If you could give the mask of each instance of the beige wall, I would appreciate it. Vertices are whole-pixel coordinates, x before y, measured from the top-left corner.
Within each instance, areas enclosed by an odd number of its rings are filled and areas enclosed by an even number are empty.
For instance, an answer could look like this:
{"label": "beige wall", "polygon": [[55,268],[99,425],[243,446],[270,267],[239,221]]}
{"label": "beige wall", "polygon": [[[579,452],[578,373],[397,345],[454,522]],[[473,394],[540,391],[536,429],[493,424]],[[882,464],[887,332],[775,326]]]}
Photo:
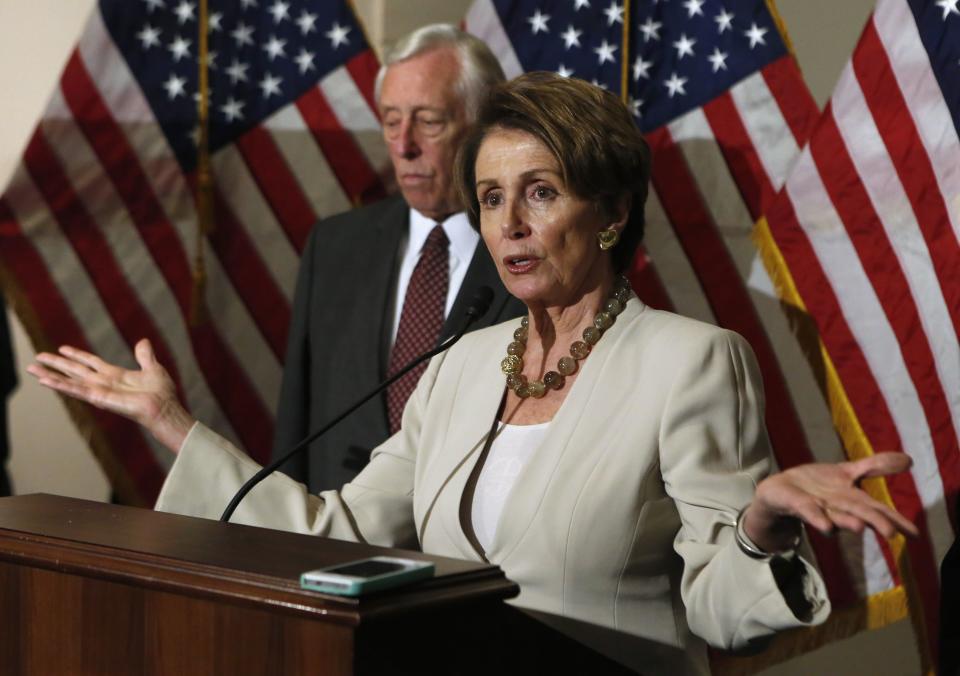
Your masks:
{"label": "beige wall", "polygon": [[[0,0],[0,91],[4,92],[3,125],[0,129],[0,186],[12,171],[68,53],[94,0]],[[103,500],[108,496],[107,483],[65,415],[64,407],[49,393],[41,390],[26,377],[11,404],[13,447],[12,474],[18,493],[41,491]],[[798,59],[816,99],[822,104],[828,97],[873,5],[873,0],[779,0],[778,5],[793,41]],[[908,624],[903,622],[884,629],[850,639],[766,672],[777,675],[868,673],[878,675],[919,673],[912,632]],[[432,21],[458,22],[470,0],[355,0],[371,40],[379,47],[420,24]],[[32,353],[16,318],[12,319],[21,373]]]}

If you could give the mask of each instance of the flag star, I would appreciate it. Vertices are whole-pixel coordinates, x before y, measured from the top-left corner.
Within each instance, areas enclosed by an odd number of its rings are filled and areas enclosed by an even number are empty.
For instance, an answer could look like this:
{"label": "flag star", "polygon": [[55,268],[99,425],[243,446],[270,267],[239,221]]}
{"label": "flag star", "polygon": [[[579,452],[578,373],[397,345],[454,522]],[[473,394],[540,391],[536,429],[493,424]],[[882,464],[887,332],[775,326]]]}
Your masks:
{"label": "flag star", "polygon": [[595,78],[591,81],[593,85],[602,89],[607,90],[608,88],[605,84],[599,81]]}
{"label": "flag star", "polygon": [[635,99],[631,97],[628,102],[628,106],[632,115],[639,118],[643,116],[642,115],[641,108],[644,102],[644,99]]}
{"label": "flag star", "polygon": [[694,56],[693,46],[698,40],[689,38],[683,33],[682,33],[679,40],[675,41],[673,45],[677,50],[677,56],[678,60],[682,60],[685,55]]}
{"label": "flag star", "polygon": [[527,22],[530,23],[532,34],[536,35],[537,33],[542,32],[548,33],[549,29],[546,23],[551,19],[550,15],[545,15],[538,9],[535,14],[527,18]]}
{"label": "flag star", "polygon": [[177,97],[185,94],[186,78],[179,77],[175,75],[171,75],[163,85],[163,86],[167,93],[169,101]]}
{"label": "flag star", "polygon": [[286,56],[285,51],[286,40],[280,40],[275,35],[271,35],[270,40],[262,47],[272,62],[277,56]]}
{"label": "flag star", "polygon": [[231,78],[232,84],[236,85],[238,81],[247,81],[247,76],[246,72],[250,65],[246,63],[241,63],[236,59],[234,59],[230,66],[226,70],[227,75]]}
{"label": "flag star", "polygon": [[342,44],[349,44],[349,40],[347,36],[351,28],[347,26],[340,26],[338,22],[334,22],[333,27],[324,34],[331,42],[331,48],[336,49]]}
{"label": "flag star", "polygon": [[228,123],[232,123],[236,120],[242,120],[243,116],[242,109],[244,105],[244,101],[238,101],[231,96],[226,103],[220,109],[224,115]]}
{"label": "flag star", "polygon": [[222,24],[223,14],[220,12],[214,12],[209,15],[208,22],[208,27],[209,31],[214,32],[218,32],[222,30]]}
{"label": "flag star", "polygon": [[580,47],[580,43],[579,38],[582,33],[582,30],[576,30],[572,25],[568,25],[568,29],[561,36],[565,44],[565,49],[569,50],[573,46]]}
{"label": "flag star", "polygon": [[178,63],[181,59],[190,55],[189,50],[192,41],[187,40],[178,35],[168,47],[174,61]]}
{"label": "flag star", "polygon": [[300,29],[303,35],[305,35],[316,30],[315,25],[318,15],[316,14],[311,14],[303,10],[296,22]]}
{"label": "flag star", "polygon": [[150,24],[146,24],[140,32],[135,35],[141,41],[142,47],[145,50],[160,44],[159,38],[161,31],[157,28],[152,27]]}
{"label": "flag star", "polygon": [[752,23],[750,29],[744,32],[744,35],[750,39],[750,47],[751,49],[755,48],[757,44],[766,45],[766,43],[763,36],[768,32],[767,28],[759,28],[756,23]]}
{"label": "flag star", "polygon": [[686,95],[684,87],[688,80],[688,78],[679,77],[674,71],[669,80],[663,82],[668,89],[668,93],[671,99],[677,94]]}
{"label": "flag star", "polygon": [[645,61],[639,54],[636,58],[632,68],[633,78],[636,82],[640,78],[649,79],[649,68],[653,65],[653,61]]}
{"label": "flag star", "polygon": [[653,20],[653,17],[648,17],[645,23],[642,24],[638,27],[643,34],[645,43],[651,39],[658,40],[660,39],[659,30],[662,26],[662,22],[657,22]]}
{"label": "flag star", "polygon": [[717,73],[720,69],[727,70],[726,60],[730,54],[721,52],[719,48],[715,48],[713,53],[708,58],[713,67],[713,73]]}
{"label": "flag star", "polygon": [[206,67],[211,70],[216,70],[217,67],[215,61],[218,55],[217,51],[213,50],[207,52],[207,56],[205,62]]}
{"label": "flag star", "polygon": [[960,15],[960,10],[958,10],[958,3],[960,0],[937,0],[936,6],[943,10],[942,20],[946,20],[949,14],[951,13]]}
{"label": "flag star", "polygon": [[268,99],[272,95],[281,95],[281,91],[279,86],[283,78],[271,76],[268,72],[260,82],[259,85],[262,91],[262,95],[264,99]]}
{"label": "flag star", "polygon": [[254,31],[253,27],[241,23],[230,33],[239,47],[245,45],[253,45],[254,41],[252,36]]}
{"label": "flag star", "polygon": [[704,16],[703,15],[702,7],[706,0],[685,0],[684,5],[688,12],[688,18],[691,18],[696,15]]}
{"label": "flag star", "polygon": [[305,74],[309,70],[315,70],[314,62],[315,54],[307,51],[305,49],[301,48],[300,52],[294,60],[298,64],[301,74]]}
{"label": "flag star", "polygon": [[195,20],[194,16],[195,4],[187,1],[188,0],[183,0],[174,11],[177,17],[178,21],[181,25],[185,23],[189,20]]}
{"label": "flag star", "polygon": [[718,24],[718,33],[721,34],[728,30],[732,30],[732,21],[735,15],[732,13],[728,13],[724,8],[720,13],[714,17],[714,21]]}
{"label": "flag star", "polygon": [[571,68],[567,68],[564,64],[560,63],[558,69],[556,73],[562,77],[568,78],[574,74],[574,70]]}
{"label": "flag star", "polygon": [[582,8],[586,7],[588,8],[591,6],[589,0],[574,0],[575,4],[574,10],[578,12]]}
{"label": "flag star", "polygon": [[152,13],[156,9],[161,9],[165,7],[164,0],[144,0],[147,6],[148,12]]}
{"label": "flag star", "polygon": [[243,11],[251,7],[257,7],[258,5],[257,0],[240,0]]}
{"label": "flag star", "polygon": [[593,50],[598,56],[598,66],[608,61],[615,62],[614,53],[618,46],[609,44],[605,39],[600,46]]}
{"label": "flag star", "polygon": [[618,5],[614,0],[608,8],[604,12],[607,18],[609,28],[616,23],[623,23],[623,19],[624,9],[623,5]]}
{"label": "flag star", "polygon": [[268,11],[273,17],[275,24],[279,24],[283,19],[289,19],[289,12],[290,4],[281,0],[277,0],[269,9]]}

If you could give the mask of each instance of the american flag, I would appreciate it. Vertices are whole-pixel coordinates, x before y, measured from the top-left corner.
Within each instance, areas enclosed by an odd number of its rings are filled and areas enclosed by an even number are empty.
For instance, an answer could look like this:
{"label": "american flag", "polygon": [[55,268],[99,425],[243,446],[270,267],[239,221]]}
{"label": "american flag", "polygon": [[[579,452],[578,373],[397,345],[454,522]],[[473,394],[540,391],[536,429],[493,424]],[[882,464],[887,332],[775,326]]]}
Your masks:
{"label": "american flag", "polygon": [[[780,264],[761,217],[767,213],[794,167],[820,116],[792,56],[772,3],[761,0],[475,0],[466,17],[466,27],[493,46],[509,76],[527,70],[544,69],[582,78],[622,94],[653,149],[653,188],[647,207],[646,249],[636,259],[631,277],[639,296],[650,304],[733,329],[749,340],[761,364],[767,401],[767,426],[779,465],[785,467],[812,461],[838,461],[857,454],[848,434],[839,435],[833,421],[842,421],[842,408],[826,385],[831,357],[822,353],[815,321],[842,322],[844,315],[808,315],[800,305],[781,302],[778,294],[789,271]],[[881,626],[908,614],[907,594],[889,544],[868,532],[861,536],[846,534],[833,540],[811,535],[812,551],[825,579],[835,612],[828,624],[815,630],[787,634],[756,659],[715,660],[715,667],[727,671],[750,671],[867,627]]]}
{"label": "american flag", "polygon": [[[69,343],[132,366],[132,347],[140,337],[150,337],[190,410],[260,460],[269,455],[292,297],[301,249],[315,220],[384,194],[380,171],[387,165],[372,94],[378,64],[348,3],[340,0],[211,0],[205,18],[194,0],[101,0],[90,18],[0,204],[0,256],[6,285],[38,350]],[[123,501],[151,504],[173,458],[131,423],[73,403],[71,409]],[[199,30],[204,23],[208,29],[209,125],[215,223],[203,243],[206,252],[205,319],[191,321],[198,220],[194,196],[197,179]]]}
{"label": "american flag", "polygon": [[807,146],[796,163],[780,196],[767,212],[768,230],[790,273],[787,296],[813,317],[834,371],[828,374],[836,394],[846,398],[847,446],[861,455],[888,450],[906,451],[915,461],[911,473],[887,479],[892,504],[916,521],[924,536],[918,541],[895,543],[893,557],[887,551],[886,569],[908,587],[925,672],[936,657],[939,564],[953,540],[960,469],[960,181],[960,11],[957,0],[880,0]]}

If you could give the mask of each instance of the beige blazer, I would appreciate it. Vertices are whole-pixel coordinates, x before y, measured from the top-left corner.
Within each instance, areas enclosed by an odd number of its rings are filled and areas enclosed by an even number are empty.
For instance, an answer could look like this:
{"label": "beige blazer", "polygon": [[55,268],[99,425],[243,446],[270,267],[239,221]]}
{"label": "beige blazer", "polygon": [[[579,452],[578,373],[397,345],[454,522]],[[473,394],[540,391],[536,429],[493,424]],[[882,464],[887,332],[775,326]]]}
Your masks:
{"label": "beige blazer", "polygon": [[[682,663],[662,664],[664,672],[700,671],[706,665],[703,644],[690,631],[716,647],[737,648],[762,635],[803,624],[787,606],[768,564],[748,558],[736,547],[732,529],[737,511],[751,500],[757,481],[771,470],[771,456],[763,419],[763,395],[756,363],[747,342],[734,333],[669,313],[651,310],[634,297],[589,355],[542,443],[516,480],[487,557],[522,587],[518,605],[606,627],[680,649]],[[313,495],[285,476],[275,473],[249,494],[233,518],[238,522],[379,544],[474,560],[482,558],[465,535],[460,519],[462,496],[506,387],[499,366],[517,320],[472,333],[430,365],[404,412],[402,430],[374,451],[370,465],[340,490]],[[238,486],[259,466],[200,424],[191,431],[161,493],[157,509],[216,519]],[[805,594],[812,603],[811,625],[823,621],[830,610],[820,575],[807,565]]]}

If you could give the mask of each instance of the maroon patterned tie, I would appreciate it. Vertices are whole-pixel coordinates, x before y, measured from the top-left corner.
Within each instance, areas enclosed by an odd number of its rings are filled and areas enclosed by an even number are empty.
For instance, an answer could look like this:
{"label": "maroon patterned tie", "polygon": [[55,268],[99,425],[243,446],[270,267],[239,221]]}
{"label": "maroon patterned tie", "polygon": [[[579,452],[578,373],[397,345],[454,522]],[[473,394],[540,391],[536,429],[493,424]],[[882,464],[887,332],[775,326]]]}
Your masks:
{"label": "maroon patterned tie", "polygon": [[[449,268],[448,239],[441,225],[436,225],[429,233],[407,287],[395,341],[390,357],[388,376],[394,374],[414,358],[437,344],[444,320],[444,314],[449,282]],[[387,391],[387,405],[390,434],[395,433],[400,427],[404,407],[427,365],[426,361],[391,385]]]}

